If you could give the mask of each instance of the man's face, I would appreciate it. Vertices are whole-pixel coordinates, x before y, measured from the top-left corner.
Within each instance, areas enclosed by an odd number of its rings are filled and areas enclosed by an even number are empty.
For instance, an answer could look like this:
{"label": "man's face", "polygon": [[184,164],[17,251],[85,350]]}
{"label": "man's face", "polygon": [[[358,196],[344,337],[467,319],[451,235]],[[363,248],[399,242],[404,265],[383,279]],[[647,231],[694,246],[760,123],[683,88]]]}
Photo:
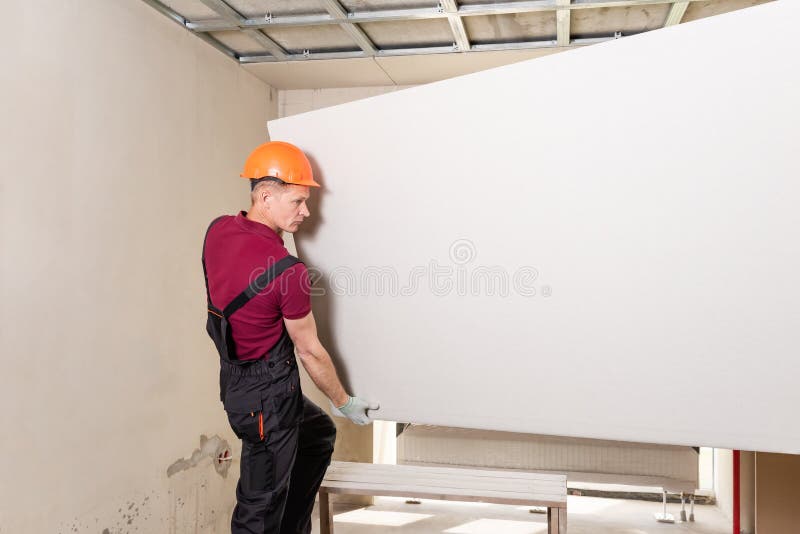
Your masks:
{"label": "man's face", "polygon": [[272,198],[271,207],[270,211],[274,222],[282,230],[286,232],[293,233],[297,231],[299,227],[306,217],[311,216],[306,203],[310,196],[310,188],[306,186],[300,186],[291,184],[284,187],[283,191]]}

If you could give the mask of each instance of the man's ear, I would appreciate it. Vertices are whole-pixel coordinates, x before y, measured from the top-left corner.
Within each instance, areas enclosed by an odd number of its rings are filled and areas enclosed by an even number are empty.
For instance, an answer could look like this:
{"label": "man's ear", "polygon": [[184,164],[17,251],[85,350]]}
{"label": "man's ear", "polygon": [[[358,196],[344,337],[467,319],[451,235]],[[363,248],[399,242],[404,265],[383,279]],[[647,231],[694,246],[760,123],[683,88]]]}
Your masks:
{"label": "man's ear", "polygon": [[269,187],[262,187],[258,193],[258,200],[264,203],[267,208],[269,208],[269,204],[267,201],[272,198],[272,195]]}

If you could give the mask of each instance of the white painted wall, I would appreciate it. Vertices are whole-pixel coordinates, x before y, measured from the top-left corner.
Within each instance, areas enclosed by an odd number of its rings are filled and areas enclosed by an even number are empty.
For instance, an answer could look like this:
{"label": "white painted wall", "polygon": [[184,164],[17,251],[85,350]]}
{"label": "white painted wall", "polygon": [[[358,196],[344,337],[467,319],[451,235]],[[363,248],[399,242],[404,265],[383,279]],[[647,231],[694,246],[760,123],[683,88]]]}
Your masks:
{"label": "white painted wall", "polygon": [[714,449],[714,488],[717,505],[728,519],[732,518],[733,504],[733,476],[732,459],[733,455],[731,450],[723,449]]}
{"label": "white painted wall", "polygon": [[167,468],[199,447],[201,433],[235,442],[218,399],[217,357],[204,331],[206,312],[199,247],[207,224],[216,214],[231,213],[248,204],[247,184],[237,176],[248,151],[265,139],[264,125],[277,111],[277,97],[265,84],[140,1],[85,0],[78,2],[10,0],[2,3],[6,25],[0,36],[3,68],[0,72],[0,198],[0,332],[3,370],[0,374],[0,456],[4,461],[0,495],[0,529],[2,533],[106,532],[225,532],[234,499],[238,460],[226,479],[217,474],[209,458],[168,478]]}
{"label": "white painted wall", "polygon": [[[756,453],[749,451],[740,451],[740,526],[741,534],[754,534],[756,526],[756,478],[755,465]],[[724,449],[714,449],[714,489],[717,505],[728,519],[733,519],[733,451]],[[779,521],[792,516],[793,511],[788,509],[780,510],[780,507],[774,507]],[[765,483],[770,484],[770,479],[764,478]]]}
{"label": "white painted wall", "polygon": [[[271,122],[270,133],[304,147],[320,167],[324,189],[319,204],[325,217],[298,236],[299,252],[326,275],[331,325],[344,352],[347,373],[358,391],[382,402],[381,418],[430,424],[631,441],[799,452],[800,432],[791,407],[800,401],[791,371],[800,342],[795,276],[800,260],[797,176],[800,170],[794,147],[800,115],[793,96],[800,90],[800,73],[786,67],[799,50],[789,25],[800,9],[796,2],[777,2],[708,19]],[[720,410],[688,417],[680,410],[652,411],[662,402],[715,397]],[[497,267],[508,283],[506,293],[488,290],[479,270],[492,276]],[[445,268],[444,284],[432,282],[434,267]],[[384,283],[375,291],[373,273]]]}

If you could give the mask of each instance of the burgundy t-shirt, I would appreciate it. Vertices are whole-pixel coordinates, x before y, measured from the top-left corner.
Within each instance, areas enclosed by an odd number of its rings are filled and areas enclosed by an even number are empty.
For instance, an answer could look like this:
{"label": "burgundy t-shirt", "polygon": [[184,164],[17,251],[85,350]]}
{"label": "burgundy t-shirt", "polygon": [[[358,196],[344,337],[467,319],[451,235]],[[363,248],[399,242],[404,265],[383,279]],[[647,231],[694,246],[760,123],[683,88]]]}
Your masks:
{"label": "burgundy t-shirt", "polygon": [[[219,309],[223,309],[270,265],[289,254],[280,236],[269,227],[246,218],[246,212],[242,211],[237,216],[224,216],[212,226],[206,239],[205,258],[211,302]],[[268,351],[278,342],[284,328],[283,319],[299,319],[306,316],[311,310],[309,277],[305,265],[298,263],[288,269],[251,300],[231,316],[230,322],[238,358],[242,360],[251,360],[267,356]]]}

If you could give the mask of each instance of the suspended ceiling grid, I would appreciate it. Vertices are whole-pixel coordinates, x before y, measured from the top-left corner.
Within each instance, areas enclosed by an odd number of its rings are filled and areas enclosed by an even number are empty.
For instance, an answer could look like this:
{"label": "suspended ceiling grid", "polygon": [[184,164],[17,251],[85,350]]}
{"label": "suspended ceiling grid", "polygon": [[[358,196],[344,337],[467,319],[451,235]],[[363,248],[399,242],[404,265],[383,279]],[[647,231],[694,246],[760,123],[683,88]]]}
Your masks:
{"label": "suspended ceiling grid", "polygon": [[659,0],[522,0],[502,2],[485,0],[235,0],[143,0],[278,89],[423,83],[631,35],[759,4],[770,0],[693,0],[670,2]]}

